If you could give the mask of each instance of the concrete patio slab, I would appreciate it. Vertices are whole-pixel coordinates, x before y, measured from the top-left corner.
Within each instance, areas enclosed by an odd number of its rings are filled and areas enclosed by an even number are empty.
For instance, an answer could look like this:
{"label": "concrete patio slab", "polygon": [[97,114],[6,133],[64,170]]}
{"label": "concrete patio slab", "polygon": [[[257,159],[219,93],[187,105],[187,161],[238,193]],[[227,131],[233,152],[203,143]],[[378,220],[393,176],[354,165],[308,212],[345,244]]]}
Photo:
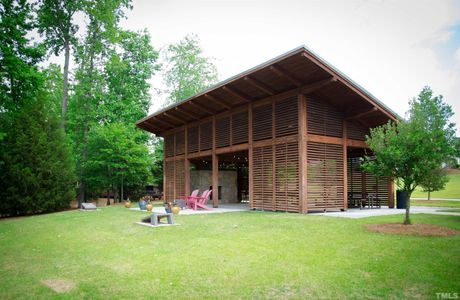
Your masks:
{"label": "concrete patio slab", "polygon": [[[189,209],[181,210],[179,214],[180,215],[185,215],[208,214],[223,213],[236,212],[249,211],[249,205],[247,204],[220,204],[218,208],[212,208],[212,210],[195,210]],[[162,207],[154,207],[154,208],[152,212],[160,213],[164,213],[165,211],[166,210]],[[133,208],[129,209],[135,211],[139,211],[141,210],[137,207]]]}
{"label": "concrete patio slab", "polygon": [[[353,208],[343,212],[340,211],[336,212],[314,213],[310,215],[319,215],[331,217],[354,218],[361,218],[381,216],[394,215],[405,214],[405,209],[388,208],[384,206],[379,209],[361,209]],[[450,208],[444,207],[439,207],[417,206],[411,206],[411,214],[432,214],[443,215],[460,216],[460,212],[445,212],[440,210],[447,210]]]}

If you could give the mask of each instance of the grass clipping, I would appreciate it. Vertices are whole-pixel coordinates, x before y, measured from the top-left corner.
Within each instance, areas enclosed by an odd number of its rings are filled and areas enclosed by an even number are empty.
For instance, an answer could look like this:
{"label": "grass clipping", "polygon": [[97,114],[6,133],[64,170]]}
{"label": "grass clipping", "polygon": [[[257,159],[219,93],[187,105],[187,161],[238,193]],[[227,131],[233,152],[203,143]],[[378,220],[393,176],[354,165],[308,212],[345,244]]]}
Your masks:
{"label": "grass clipping", "polygon": [[460,231],[453,229],[445,227],[428,224],[418,224],[406,225],[399,223],[388,223],[384,224],[373,224],[365,225],[366,228],[371,231],[388,234],[412,235],[419,236],[435,236],[442,237],[458,235]]}

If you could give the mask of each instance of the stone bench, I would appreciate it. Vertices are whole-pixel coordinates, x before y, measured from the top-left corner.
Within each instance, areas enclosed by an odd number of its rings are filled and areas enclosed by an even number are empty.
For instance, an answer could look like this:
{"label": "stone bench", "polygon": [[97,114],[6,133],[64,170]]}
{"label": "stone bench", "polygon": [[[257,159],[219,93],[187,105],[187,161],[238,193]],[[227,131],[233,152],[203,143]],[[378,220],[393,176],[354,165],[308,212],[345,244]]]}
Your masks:
{"label": "stone bench", "polygon": [[154,213],[149,216],[144,217],[144,218],[140,221],[144,223],[149,223],[154,226],[161,225],[159,224],[164,224],[166,223],[162,223],[161,220],[162,218],[166,218],[167,220],[167,224],[173,225],[174,223],[173,214],[171,213]]}

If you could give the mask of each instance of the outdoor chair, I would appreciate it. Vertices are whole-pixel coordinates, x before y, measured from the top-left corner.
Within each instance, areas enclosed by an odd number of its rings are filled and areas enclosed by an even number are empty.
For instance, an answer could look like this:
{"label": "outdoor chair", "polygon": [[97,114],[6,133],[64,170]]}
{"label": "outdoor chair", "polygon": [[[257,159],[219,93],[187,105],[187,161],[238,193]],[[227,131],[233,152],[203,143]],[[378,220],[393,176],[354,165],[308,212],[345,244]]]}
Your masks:
{"label": "outdoor chair", "polygon": [[212,191],[211,190],[207,190],[203,192],[201,196],[198,196],[194,198],[190,198],[188,203],[189,207],[190,208],[196,210],[199,208],[205,209],[207,210],[211,210],[211,208],[207,207],[206,204],[210,197]]}
{"label": "outdoor chair", "polygon": [[190,199],[194,199],[198,196],[199,192],[199,189],[194,189],[196,190],[193,190],[190,196],[184,196],[180,198],[184,200],[186,205],[184,205],[188,208],[189,207],[188,202],[189,204]]}

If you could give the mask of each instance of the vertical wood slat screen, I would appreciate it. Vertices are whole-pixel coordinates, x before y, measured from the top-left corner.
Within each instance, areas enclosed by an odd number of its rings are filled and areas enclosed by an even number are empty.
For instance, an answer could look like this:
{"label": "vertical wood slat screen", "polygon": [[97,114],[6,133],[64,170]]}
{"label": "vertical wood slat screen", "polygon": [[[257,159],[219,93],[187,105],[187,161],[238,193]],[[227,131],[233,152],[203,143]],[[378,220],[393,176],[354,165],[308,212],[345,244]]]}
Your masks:
{"label": "vertical wood slat screen", "polygon": [[177,200],[177,198],[185,196],[185,160],[181,159],[183,160],[176,160],[175,163],[175,197]]}
{"label": "vertical wood slat screen", "polygon": [[307,186],[308,210],[321,209],[331,209],[344,208],[344,198],[343,157],[343,145],[338,145],[312,142],[308,142],[307,147],[307,177],[308,181]]}
{"label": "vertical wood slat screen", "polygon": [[275,136],[280,137],[289,135],[296,134],[298,130],[298,100],[296,96],[291,98],[275,102]]}
{"label": "vertical wood slat screen", "polygon": [[338,137],[342,137],[343,132],[342,127],[343,114],[332,107],[323,101],[316,99],[308,98],[307,100],[308,122],[308,133],[329,136]]}
{"label": "vertical wood slat screen", "polygon": [[212,132],[213,128],[212,123],[211,121],[205,123],[200,124],[199,128],[200,130],[200,145],[199,147],[200,151],[212,149]]}
{"label": "vertical wood slat screen", "polygon": [[232,144],[234,145],[248,142],[248,112],[246,111],[242,111],[244,112],[239,112],[232,115],[232,134],[231,132],[232,140]]}
{"label": "vertical wood slat screen", "polygon": [[369,128],[367,128],[361,125],[354,122],[347,122],[347,137],[351,139],[361,140],[363,141],[365,140],[365,136],[369,134]]}
{"label": "vertical wood slat screen", "polygon": [[228,116],[216,120],[216,129],[215,127],[216,133],[216,147],[222,147],[229,146],[230,144],[230,117]]}
{"label": "vertical wood slat screen", "polygon": [[261,140],[268,139],[272,138],[272,104],[268,104],[263,106],[257,107],[253,109],[253,139],[255,141]]}
{"label": "vertical wood slat screen", "polygon": [[295,212],[300,212],[299,189],[299,160],[298,143],[294,141],[293,143],[279,144],[275,146],[275,182],[276,210]]}
{"label": "vertical wood slat screen", "polygon": [[180,155],[185,153],[185,131],[181,131],[176,133],[175,155]]}
{"label": "vertical wood slat screen", "polygon": [[170,134],[170,135],[164,137],[164,151],[165,157],[170,157],[174,156],[174,134]]}
{"label": "vertical wood slat screen", "polygon": [[175,162],[173,161],[167,161],[169,162],[165,162],[165,166],[164,170],[165,176],[165,189],[164,193],[165,201],[173,201],[174,199],[174,187],[175,189],[174,182],[174,166]]}
{"label": "vertical wood slat screen", "polygon": [[361,168],[361,163],[359,157],[348,158],[348,191],[353,198],[366,198],[368,193],[376,195],[380,205],[388,205],[388,195],[389,191],[388,189],[389,177],[377,177],[372,174],[368,172],[364,172]]}
{"label": "vertical wood slat screen", "polygon": [[273,206],[272,202],[273,196],[273,155],[272,146],[267,146],[263,147],[255,147],[253,150],[253,175],[253,202],[254,208],[259,209],[263,209],[272,210]]}
{"label": "vertical wood slat screen", "polygon": [[188,130],[188,135],[187,139],[188,145],[187,144],[188,153],[191,153],[196,152],[200,149],[198,149],[199,145],[198,136],[199,138],[199,127],[197,126],[193,127],[190,127]]}

